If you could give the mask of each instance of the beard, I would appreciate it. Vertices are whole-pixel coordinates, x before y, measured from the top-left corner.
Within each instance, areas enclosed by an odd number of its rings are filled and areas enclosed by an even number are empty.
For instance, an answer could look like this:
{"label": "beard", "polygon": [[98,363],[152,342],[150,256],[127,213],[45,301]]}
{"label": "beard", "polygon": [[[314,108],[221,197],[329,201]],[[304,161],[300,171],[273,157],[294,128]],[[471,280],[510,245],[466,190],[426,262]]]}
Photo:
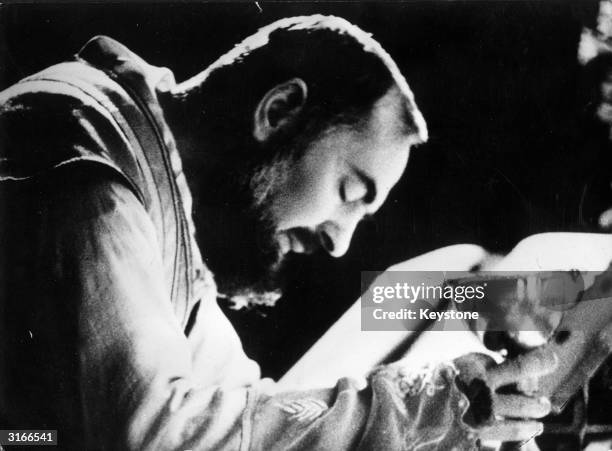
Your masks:
{"label": "beard", "polygon": [[[293,164],[304,143],[303,139],[286,137],[281,137],[266,145],[261,145],[252,140],[239,146],[244,151],[236,155],[254,155],[258,157],[235,158],[224,166],[224,170],[213,173],[199,187],[200,199],[195,202],[194,209],[199,243],[203,251],[203,258],[214,274],[220,298],[228,299],[232,309],[251,308],[258,306],[273,306],[280,297],[287,282],[293,256],[282,255],[277,240],[277,221],[273,214],[272,201],[277,194],[277,189],[286,180],[289,166]],[[232,155],[231,149],[225,147],[226,155]]]}

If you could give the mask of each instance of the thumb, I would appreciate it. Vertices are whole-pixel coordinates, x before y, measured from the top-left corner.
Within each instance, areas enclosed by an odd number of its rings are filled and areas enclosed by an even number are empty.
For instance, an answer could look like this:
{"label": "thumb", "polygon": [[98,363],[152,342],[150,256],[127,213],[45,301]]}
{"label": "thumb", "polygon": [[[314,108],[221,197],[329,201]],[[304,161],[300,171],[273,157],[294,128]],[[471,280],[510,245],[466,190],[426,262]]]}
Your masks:
{"label": "thumb", "polygon": [[554,371],[558,364],[558,357],[551,349],[545,348],[538,348],[528,353],[518,356],[517,358],[508,360],[490,369],[488,373],[488,378],[489,382],[493,388],[499,387],[517,382],[526,378],[536,378]]}

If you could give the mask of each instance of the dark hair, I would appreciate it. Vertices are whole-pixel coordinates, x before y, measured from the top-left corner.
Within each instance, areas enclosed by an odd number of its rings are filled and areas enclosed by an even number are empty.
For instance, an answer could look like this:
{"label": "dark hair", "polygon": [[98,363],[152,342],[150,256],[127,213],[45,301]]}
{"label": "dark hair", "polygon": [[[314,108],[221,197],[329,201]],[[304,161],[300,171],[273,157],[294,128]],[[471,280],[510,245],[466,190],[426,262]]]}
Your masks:
{"label": "dark hair", "polygon": [[206,123],[204,127],[214,127],[217,132],[238,133],[250,133],[252,126],[252,115],[257,104],[267,91],[276,85],[296,77],[301,78],[308,86],[308,95],[304,109],[305,120],[317,123],[319,128],[335,124],[353,124],[362,119],[376,101],[395,85],[406,98],[404,120],[407,132],[416,136],[421,143],[427,139],[427,130],[421,114],[415,105],[413,95],[395,63],[384,49],[371,36],[342,18],[331,16],[314,15],[282,19],[262,28],[229,51],[203,72],[178,86],[179,93],[200,109],[198,113]]}

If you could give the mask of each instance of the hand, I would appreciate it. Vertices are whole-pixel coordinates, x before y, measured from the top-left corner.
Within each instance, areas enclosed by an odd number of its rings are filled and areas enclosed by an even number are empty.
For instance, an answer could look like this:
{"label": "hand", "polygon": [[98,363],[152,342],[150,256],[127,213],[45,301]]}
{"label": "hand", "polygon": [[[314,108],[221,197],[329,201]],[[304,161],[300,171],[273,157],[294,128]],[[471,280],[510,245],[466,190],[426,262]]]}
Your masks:
{"label": "hand", "polygon": [[520,387],[529,387],[532,391],[537,378],[553,371],[557,365],[557,356],[550,351],[540,348],[497,365],[490,357],[480,354],[469,354],[454,361],[460,372],[459,379],[464,391],[470,399],[471,404],[465,419],[480,431],[480,439],[485,440],[523,442],[541,433],[544,425],[536,420],[550,414],[551,404],[547,398],[533,396],[520,391]]}

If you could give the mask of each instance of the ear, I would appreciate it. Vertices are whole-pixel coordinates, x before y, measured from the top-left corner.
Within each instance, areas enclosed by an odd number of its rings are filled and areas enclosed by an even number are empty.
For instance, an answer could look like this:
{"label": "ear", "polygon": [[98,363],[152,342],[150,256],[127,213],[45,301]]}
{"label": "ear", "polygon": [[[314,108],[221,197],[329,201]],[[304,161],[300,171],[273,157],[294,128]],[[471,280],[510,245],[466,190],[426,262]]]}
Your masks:
{"label": "ear", "polygon": [[266,93],[256,106],[254,113],[254,121],[253,136],[259,142],[264,142],[280,130],[293,123],[301,111],[305,103],[307,96],[307,85],[301,78],[295,78],[275,86]]}

